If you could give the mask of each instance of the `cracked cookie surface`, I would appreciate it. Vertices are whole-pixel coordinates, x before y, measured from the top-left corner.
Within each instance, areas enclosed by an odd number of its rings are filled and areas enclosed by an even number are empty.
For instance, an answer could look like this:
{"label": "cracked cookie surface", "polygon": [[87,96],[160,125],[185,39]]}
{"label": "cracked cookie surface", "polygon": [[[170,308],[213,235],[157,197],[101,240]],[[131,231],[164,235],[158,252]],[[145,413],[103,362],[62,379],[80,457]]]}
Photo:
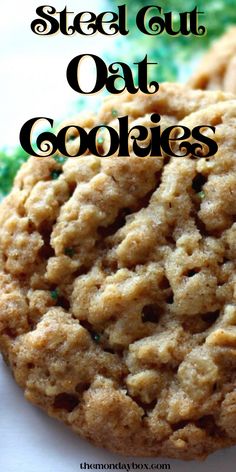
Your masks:
{"label": "cracked cookie surface", "polygon": [[[155,456],[159,455],[184,459],[203,458],[215,450],[236,443],[236,288],[235,277],[236,243],[236,139],[232,131],[236,124],[236,102],[222,93],[195,91],[177,85],[163,84],[158,97],[124,96],[122,101],[113,98],[107,101],[97,117],[79,117],[78,122],[89,127],[98,122],[113,122],[115,113],[130,114],[131,122],[147,123],[151,112],[160,112],[165,124],[181,122],[190,128],[205,123],[216,126],[215,139],[220,149],[212,158],[168,158],[164,156],[138,158],[134,156],[103,158],[88,155],[77,159],[30,158],[18,173],[12,192],[1,205],[0,216],[0,343],[1,349],[27,399],[46,410],[51,415],[63,421],[75,431],[96,444],[127,455]],[[70,146],[77,146],[75,137]]]}

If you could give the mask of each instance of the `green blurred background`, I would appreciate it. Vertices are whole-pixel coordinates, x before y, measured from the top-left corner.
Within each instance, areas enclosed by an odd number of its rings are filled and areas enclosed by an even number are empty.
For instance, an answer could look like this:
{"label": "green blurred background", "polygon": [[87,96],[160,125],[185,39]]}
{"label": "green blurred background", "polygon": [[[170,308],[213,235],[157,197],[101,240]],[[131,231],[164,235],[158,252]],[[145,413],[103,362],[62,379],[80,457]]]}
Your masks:
{"label": "green blurred background", "polygon": [[[151,0],[127,0],[129,20],[130,34],[120,41],[124,57],[129,58],[129,62],[139,59],[147,53],[149,58],[159,63],[158,72],[158,77],[159,81],[166,81],[183,80],[189,76],[204,51],[214,39],[220,37],[229,26],[236,23],[236,0],[158,0],[154,2]],[[204,12],[206,16],[201,16],[200,20],[207,29],[207,34],[203,36],[178,36],[172,37],[165,33],[157,36],[150,36],[140,33],[136,25],[136,14],[143,6],[153,5],[162,7],[164,12],[171,11],[176,12],[191,11],[197,6],[199,11]],[[173,26],[176,31],[179,27],[179,19],[177,14],[173,19]],[[152,16],[157,15],[157,9],[150,12]],[[114,0],[116,2],[110,2],[120,5],[121,1]]]}
{"label": "green blurred background", "polygon": [[[115,0],[106,0],[106,4],[109,9],[114,11],[114,7],[126,3],[128,7],[128,23],[130,31],[130,35],[123,37],[117,35],[115,40],[112,44],[111,50],[107,49],[104,52],[103,57],[112,63],[116,54],[116,60],[122,60],[130,64],[134,62],[139,61],[148,53],[148,59],[158,63],[158,68],[153,68],[155,72],[155,79],[160,82],[163,81],[185,81],[191,74],[203,54],[213,40],[221,36],[229,26],[236,23],[236,4],[235,0],[169,0],[166,1],[160,0],[156,2],[149,0],[126,0],[126,2]],[[207,35],[200,37],[191,36],[187,37],[180,36],[172,37],[164,33],[159,36],[149,36],[141,33],[138,29],[135,21],[137,13],[142,7],[148,5],[161,6],[165,12],[170,11],[176,12],[191,11],[196,6],[205,13],[204,24],[207,28]],[[0,199],[10,191],[15,174],[22,163],[27,159],[27,155],[19,146],[11,150],[0,150]],[[84,100],[78,99],[77,107],[79,112],[86,103]],[[178,26],[178,17],[176,14],[176,20]],[[89,10],[89,1],[86,7]]]}

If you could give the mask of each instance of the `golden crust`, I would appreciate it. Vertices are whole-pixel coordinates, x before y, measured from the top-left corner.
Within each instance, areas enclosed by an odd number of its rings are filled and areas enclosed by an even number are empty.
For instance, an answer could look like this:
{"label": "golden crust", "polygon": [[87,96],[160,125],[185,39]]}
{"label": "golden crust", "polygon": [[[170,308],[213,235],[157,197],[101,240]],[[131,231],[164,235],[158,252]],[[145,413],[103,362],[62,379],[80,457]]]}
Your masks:
{"label": "golden crust", "polygon": [[[236,166],[235,155],[236,143],[232,131],[236,123],[236,103],[224,94],[187,90],[183,86],[161,85],[160,97],[124,97],[124,103],[114,99],[106,102],[99,116],[110,116],[114,106],[120,112],[131,113],[131,121],[146,119],[151,112],[164,113],[173,121],[190,127],[206,122],[216,125],[215,138],[219,146],[217,154],[210,159],[172,158],[167,162],[163,156],[143,158],[129,157],[100,158],[92,156],[69,159],[62,165],[52,159],[30,158],[17,175],[13,190],[1,205],[0,218],[0,256],[1,262],[0,285],[0,343],[1,349],[27,399],[68,424],[71,428],[97,445],[128,455],[156,456],[160,455],[184,459],[203,458],[215,450],[235,443],[235,422],[236,354],[235,347],[236,303],[235,264]],[[53,170],[62,170],[56,181],[51,178]]]}

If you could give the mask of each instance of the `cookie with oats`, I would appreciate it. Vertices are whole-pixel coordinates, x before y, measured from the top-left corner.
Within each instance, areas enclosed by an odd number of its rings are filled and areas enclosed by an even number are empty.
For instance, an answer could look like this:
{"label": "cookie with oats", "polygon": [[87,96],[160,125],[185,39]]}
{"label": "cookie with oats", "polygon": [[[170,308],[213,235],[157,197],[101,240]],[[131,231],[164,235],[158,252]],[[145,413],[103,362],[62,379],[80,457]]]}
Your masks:
{"label": "cookie with oats", "polygon": [[203,58],[203,59],[197,67],[197,70],[189,82],[189,85],[195,88],[211,90],[219,89],[236,94],[236,27],[231,27],[219,40],[215,41],[208,53]]}
{"label": "cookie with oats", "polygon": [[[220,91],[216,91],[208,94],[204,91],[198,90],[193,93],[192,89],[184,85],[176,83],[161,83],[158,93],[151,95],[147,95],[140,93],[136,95],[124,94],[120,98],[114,97],[105,99],[101,108],[97,114],[83,112],[62,124],[62,127],[72,125],[80,126],[88,131],[96,126],[108,125],[119,132],[119,124],[117,117],[128,116],[130,126],[144,125],[147,129],[155,125],[150,119],[151,113],[157,113],[161,115],[161,125],[162,129],[175,125],[188,115],[196,111],[207,107],[218,102],[227,100],[234,97]],[[70,155],[76,155],[80,146],[80,139],[78,131],[73,127],[67,134],[67,148]],[[109,136],[105,129],[101,127],[100,132],[97,137],[97,146],[101,155],[106,154],[109,149]],[[133,155],[132,149],[133,141],[130,136],[129,141],[129,154]],[[146,146],[147,142],[143,140],[143,145]]]}
{"label": "cookie with oats", "polygon": [[182,123],[190,127],[206,123],[216,126],[215,138],[219,147],[217,154],[210,158],[168,158],[164,156],[142,158],[130,157],[101,158],[89,155],[74,159],[32,158],[20,169],[11,193],[0,206],[0,345],[4,356],[28,400],[46,410],[48,414],[62,420],[75,431],[95,444],[126,455],[149,456],[165,456],[183,459],[203,458],[213,451],[236,443],[236,222],[236,141],[232,131],[236,124],[236,102],[222,93],[195,91],[176,85],[164,84],[158,97],[124,96],[123,101],[112,99],[107,101],[97,118],[92,117],[91,127],[98,120],[113,122],[115,109],[120,114],[130,114],[131,122],[146,122],[150,113],[156,112],[167,117],[165,122]]}

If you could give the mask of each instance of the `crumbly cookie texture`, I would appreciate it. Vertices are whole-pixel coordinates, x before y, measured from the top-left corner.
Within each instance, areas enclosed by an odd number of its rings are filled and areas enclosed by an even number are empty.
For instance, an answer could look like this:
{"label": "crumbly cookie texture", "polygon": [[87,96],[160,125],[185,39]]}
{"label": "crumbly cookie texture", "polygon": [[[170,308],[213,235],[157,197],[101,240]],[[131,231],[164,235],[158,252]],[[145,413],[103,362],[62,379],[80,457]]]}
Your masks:
{"label": "crumbly cookie texture", "polygon": [[[161,125],[162,129],[175,125],[187,116],[194,112],[205,108],[212,104],[227,100],[234,98],[234,96],[220,91],[215,91],[210,93],[200,90],[194,91],[188,86],[176,83],[161,83],[157,94],[151,95],[147,95],[140,93],[133,95],[125,94],[120,98],[114,97],[105,99],[100,111],[96,114],[84,112],[68,121],[63,123],[62,128],[66,125],[75,125],[80,126],[88,131],[92,128],[101,124],[108,125],[118,131],[119,129],[119,123],[116,117],[129,116],[130,127],[142,125],[148,128],[155,126],[149,117],[153,113],[158,113],[161,117]],[[74,128],[71,128],[67,135],[68,142],[67,147],[70,155],[76,155],[80,145],[80,139],[78,131]],[[100,154],[106,154],[109,148],[107,136],[105,130],[101,128],[100,134],[98,134],[98,143]],[[129,139],[129,152],[132,157],[132,149],[133,141],[131,137]],[[145,141],[144,145],[148,144]]]}
{"label": "crumbly cookie texture", "polygon": [[236,443],[236,285],[235,281],[236,243],[236,139],[233,130],[236,124],[236,102],[221,93],[188,90],[183,86],[164,84],[158,97],[124,96],[123,101],[112,99],[107,101],[99,115],[108,122],[114,119],[114,112],[130,114],[132,122],[147,120],[150,113],[155,111],[166,116],[168,120],[191,127],[205,123],[216,126],[215,136],[219,149],[214,157],[208,158],[128,157],[99,158],[91,155],[74,159],[30,158],[17,175],[13,190],[0,207],[0,343],[1,349],[27,399],[46,410],[51,415],[63,421],[75,431],[98,445],[126,455],[155,456],[159,455],[183,459],[203,458],[213,451]]}
{"label": "crumbly cookie texture", "polygon": [[236,79],[235,81],[236,73],[236,27],[231,27],[227,33],[213,44],[209,52],[205,55],[203,59],[197,67],[197,70],[189,82],[189,85],[195,88],[213,90],[219,89],[236,94]]}

